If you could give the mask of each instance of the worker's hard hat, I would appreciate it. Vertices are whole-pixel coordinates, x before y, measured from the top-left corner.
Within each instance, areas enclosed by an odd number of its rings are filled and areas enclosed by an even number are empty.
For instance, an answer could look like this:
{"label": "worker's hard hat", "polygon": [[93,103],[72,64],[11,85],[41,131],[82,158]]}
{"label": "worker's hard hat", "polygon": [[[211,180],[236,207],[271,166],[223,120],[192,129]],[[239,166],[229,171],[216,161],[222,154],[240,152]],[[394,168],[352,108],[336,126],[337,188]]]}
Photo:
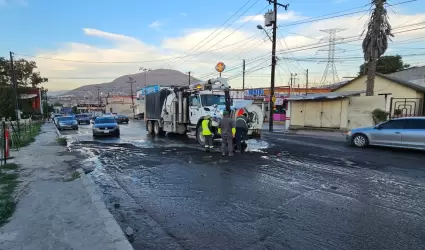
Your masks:
{"label": "worker's hard hat", "polygon": [[207,115],[203,118],[207,119],[211,119],[211,116],[209,115]]}

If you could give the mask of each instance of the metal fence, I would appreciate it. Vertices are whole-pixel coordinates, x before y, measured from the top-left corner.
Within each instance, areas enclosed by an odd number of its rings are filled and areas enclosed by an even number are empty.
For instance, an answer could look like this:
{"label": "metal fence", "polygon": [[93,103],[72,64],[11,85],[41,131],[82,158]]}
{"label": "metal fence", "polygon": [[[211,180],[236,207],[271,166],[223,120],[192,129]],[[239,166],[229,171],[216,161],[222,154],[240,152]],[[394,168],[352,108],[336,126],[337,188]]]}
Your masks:
{"label": "metal fence", "polygon": [[21,147],[29,145],[30,143],[34,141],[36,135],[38,135],[43,121],[34,121],[29,119],[27,120],[22,120],[18,123],[14,121],[10,122],[11,121],[2,121],[0,124],[0,149],[1,153],[0,154],[1,164],[6,163],[8,158],[10,158],[10,153],[13,151],[18,151]]}

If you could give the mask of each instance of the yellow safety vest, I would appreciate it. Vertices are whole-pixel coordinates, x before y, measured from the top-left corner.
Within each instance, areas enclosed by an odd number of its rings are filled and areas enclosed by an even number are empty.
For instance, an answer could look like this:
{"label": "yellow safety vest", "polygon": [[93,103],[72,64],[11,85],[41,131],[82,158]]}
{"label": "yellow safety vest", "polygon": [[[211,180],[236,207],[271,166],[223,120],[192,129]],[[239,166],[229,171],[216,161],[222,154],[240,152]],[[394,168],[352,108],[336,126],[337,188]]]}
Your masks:
{"label": "yellow safety vest", "polygon": [[202,134],[205,136],[212,135],[211,131],[210,130],[208,125],[210,121],[209,120],[205,120],[205,118],[202,122]]}

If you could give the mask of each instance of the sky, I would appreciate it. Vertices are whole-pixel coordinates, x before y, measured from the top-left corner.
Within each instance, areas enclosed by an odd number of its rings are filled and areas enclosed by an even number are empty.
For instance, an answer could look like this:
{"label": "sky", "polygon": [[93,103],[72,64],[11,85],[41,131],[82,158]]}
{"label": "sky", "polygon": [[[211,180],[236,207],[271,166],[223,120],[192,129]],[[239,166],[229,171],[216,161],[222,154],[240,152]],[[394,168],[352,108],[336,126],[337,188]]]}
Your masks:
{"label": "sky", "polygon": [[[165,0],[161,1],[133,0],[85,0],[62,1],[54,0],[0,0],[0,20],[3,25],[0,46],[0,57],[8,57],[11,50],[17,59],[22,58],[35,61],[42,76],[50,79],[43,85],[51,91],[73,89],[82,85],[109,82],[122,75],[140,72],[140,68],[156,69],[163,68],[175,69],[201,79],[206,79],[219,76],[214,68],[217,62],[224,62],[226,66],[223,76],[229,78],[232,87],[242,87],[242,62],[245,58],[246,71],[245,87],[265,87],[270,85],[271,43],[264,31],[271,33],[270,29],[260,30],[255,26],[264,24],[263,14],[271,7],[266,0],[199,1],[191,0]],[[282,4],[289,4],[288,10],[279,7],[278,16],[276,86],[287,86],[293,73],[296,85],[305,86],[307,68],[309,87],[357,76],[358,66],[362,63],[361,36],[370,15],[369,0],[350,1],[346,0],[289,0],[285,2],[281,0]],[[388,12],[394,36],[385,55],[401,54],[405,62],[414,66],[425,65],[425,0],[389,0]],[[322,78],[326,67],[329,49],[329,29],[337,29],[335,56],[336,80],[331,72],[324,82]]]}

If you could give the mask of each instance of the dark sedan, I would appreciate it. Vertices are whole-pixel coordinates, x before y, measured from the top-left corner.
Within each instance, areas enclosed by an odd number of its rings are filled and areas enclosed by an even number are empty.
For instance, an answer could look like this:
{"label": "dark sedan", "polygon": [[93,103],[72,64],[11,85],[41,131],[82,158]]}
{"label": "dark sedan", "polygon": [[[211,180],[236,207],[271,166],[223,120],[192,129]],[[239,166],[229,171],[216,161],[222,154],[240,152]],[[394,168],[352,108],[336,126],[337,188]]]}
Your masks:
{"label": "dark sedan", "polygon": [[120,135],[120,129],[118,124],[114,117],[110,116],[105,116],[103,117],[99,117],[95,119],[93,126],[93,137],[108,136],[112,136],[119,137]]}
{"label": "dark sedan", "polygon": [[128,125],[129,121],[129,117],[127,116],[122,115],[119,115],[115,116],[115,118],[118,124],[127,123]]}
{"label": "dark sedan", "polygon": [[90,115],[88,114],[78,114],[77,113],[76,118],[78,122],[78,124],[90,124]]}
{"label": "dark sedan", "polygon": [[78,130],[78,123],[75,117],[76,116],[61,116],[63,117],[59,117],[58,116],[56,125],[58,129],[58,130],[62,130],[69,129]]}

